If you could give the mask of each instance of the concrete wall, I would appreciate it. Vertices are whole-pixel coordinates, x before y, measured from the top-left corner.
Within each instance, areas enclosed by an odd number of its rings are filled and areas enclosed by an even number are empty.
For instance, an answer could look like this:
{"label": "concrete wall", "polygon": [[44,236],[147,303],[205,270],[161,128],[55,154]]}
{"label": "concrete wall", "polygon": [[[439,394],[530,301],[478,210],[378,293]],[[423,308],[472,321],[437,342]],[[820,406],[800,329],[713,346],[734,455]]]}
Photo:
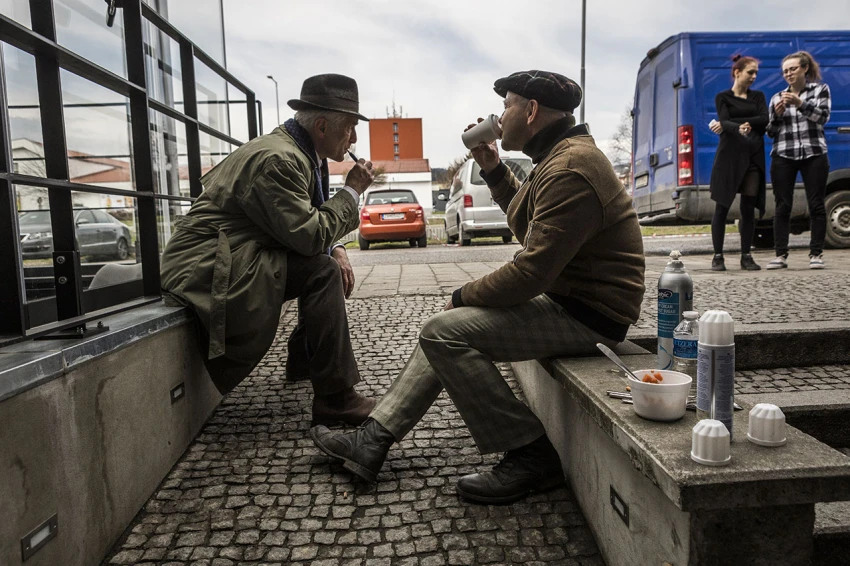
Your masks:
{"label": "concrete wall", "polygon": [[[73,371],[0,403],[0,510],[0,564],[8,566],[21,564],[21,538],[57,512],[59,534],[28,560],[26,566],[55,565],[97,565],[190,443],[220,400],[198,356],[194,326],[183,323],[76,367]],[[183,381],[186,395],[172,404],[170,390]]]}

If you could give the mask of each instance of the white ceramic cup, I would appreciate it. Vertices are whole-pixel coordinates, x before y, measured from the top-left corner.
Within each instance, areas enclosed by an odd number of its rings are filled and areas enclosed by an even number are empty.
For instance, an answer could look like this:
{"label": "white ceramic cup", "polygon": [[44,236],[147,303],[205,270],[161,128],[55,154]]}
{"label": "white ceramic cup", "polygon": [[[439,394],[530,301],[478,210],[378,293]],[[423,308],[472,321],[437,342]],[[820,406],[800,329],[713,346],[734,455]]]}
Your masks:
{"label": "white ceramic cup", "polygon": [[467,149],[473,149],[481,143],[489,143],[501,138],[501,129],[498,122],[499,118],[495,115],[491,114],[481,122],[468,130],[462,133],[462,141]]}
{"label": "white ceramic cup", "polygon": [[781,446],[786,443],[785,424],[785,416],[779,407],[773,404],[759,403],[752,408],[749,414],[748,432],[747,437],[750,442],[761,446],[772,447]]}

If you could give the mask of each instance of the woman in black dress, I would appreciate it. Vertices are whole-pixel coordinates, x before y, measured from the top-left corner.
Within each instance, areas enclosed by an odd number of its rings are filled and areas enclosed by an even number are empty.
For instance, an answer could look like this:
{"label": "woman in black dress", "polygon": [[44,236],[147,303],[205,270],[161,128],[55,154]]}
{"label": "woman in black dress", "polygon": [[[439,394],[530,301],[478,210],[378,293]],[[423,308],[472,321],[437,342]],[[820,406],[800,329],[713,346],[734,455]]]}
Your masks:
{"label": "woman in black dress", "polygon": [[710,194],[716,205],[712,223],[712,239],[715,254],[712,263],[712,270],[722,271],[726,269],[723,254],[723,247],[727,217],[736,195],[740,194],[740,211],[739,230],[741,238],[741,268],[747,270],[759,270],[760,266],[755,263],[750,252],[755,230],[755,208],[763,215],[765,207],[765,167],[764,136],[768,121],[768,111],[764,93],[750,89],[758,74],[758,62],[755,58],[736,55],[733,59],[732,76],[734,80],[732,88],[717,95],[715,101],[719,121],[714,120],[709,124],[712,131],[721,135],[711,175]]}

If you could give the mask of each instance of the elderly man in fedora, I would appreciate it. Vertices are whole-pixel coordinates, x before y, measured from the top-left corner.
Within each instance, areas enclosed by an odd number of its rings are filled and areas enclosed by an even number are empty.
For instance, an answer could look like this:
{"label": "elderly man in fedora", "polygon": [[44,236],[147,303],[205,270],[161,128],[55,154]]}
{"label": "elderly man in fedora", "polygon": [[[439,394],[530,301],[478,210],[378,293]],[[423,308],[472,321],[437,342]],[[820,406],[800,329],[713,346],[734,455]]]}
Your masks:
{"label": "elderly man in fedora", "polygon": [[166,303],[187,306],[198,316],[204,362],[216,387],[224,395],[246,378],[270,348],[278,329],[281,306],[286,300],[299,299],[307,342],[310,346],[309,372],[314,392],[312,422],[362,424],[376,403],[353,389],[360,378],[350,339],[345,304],[354,284],[354,276],[343,246],[334,244],[345,234],[357,227],[359,197],[373,181],[372,164],[361,159],[348,173],[344,189],[329,199],[327,158],[342,162],[348,148],[356,142],[355,124],[368,119],[359,113],[358,89],[355,80],[338,74],[324,74],[305,79],[299,99],[288,101],[296,116],[270,132],[243,144],[202,178],[204,189],[185,217],[178,218],[175,232],[162,255],[162,286]]}
{"label": "elderly man in fedora", "polygon": [[564,483],[561,462],[538,417],[514,395],[494,363],[593,353],[598,342],[611,346],[624,340],[629,326],[638,320],[644,289],[644,259],[641,234],[631,200],[604,154],[597,148],[585,125],[576,126],[572,113],[581,101],[581,89],[575,82],[559,74],[541,71],[518,72],[495,81],[495,91],[505,99],[501,118],[502,148],[523,151],[536,165],[522,185],[500,159],[496,144],[481,144],[471,151],[495,200],[507,214],[508,223],[522,245],[512,261],[493,272],[454,291],[444,311],[430,318],[421,329],[418,345],[405,367],[362,427],[347,434],[335,433],[322,426],[311,428],[311,436],[319,448],[359,477],[374,482],[392,444],[400,440],[413,428],[444,389],[450,395],[481,453],[505,452],[503,459],[491,470],[462,477],[455,488],[461,497],[480,503],[507,503]]}

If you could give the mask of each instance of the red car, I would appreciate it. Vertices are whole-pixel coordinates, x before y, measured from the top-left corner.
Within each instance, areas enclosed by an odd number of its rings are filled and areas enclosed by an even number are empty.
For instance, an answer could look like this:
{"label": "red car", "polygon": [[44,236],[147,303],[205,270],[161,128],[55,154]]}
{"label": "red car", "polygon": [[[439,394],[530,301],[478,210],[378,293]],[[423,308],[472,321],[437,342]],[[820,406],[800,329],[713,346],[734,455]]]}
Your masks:
{"label": "red car", "polygon": [[391,241],[409,241],[410,247],[418,246],[423,248],[427,246],[426,226],[423,209],[418,203],[412,191],[403,189],[378,189],[367,192],[364,204],[360,212],[360,223],[358,241],[361,250],[368,250],[371,243]]}

